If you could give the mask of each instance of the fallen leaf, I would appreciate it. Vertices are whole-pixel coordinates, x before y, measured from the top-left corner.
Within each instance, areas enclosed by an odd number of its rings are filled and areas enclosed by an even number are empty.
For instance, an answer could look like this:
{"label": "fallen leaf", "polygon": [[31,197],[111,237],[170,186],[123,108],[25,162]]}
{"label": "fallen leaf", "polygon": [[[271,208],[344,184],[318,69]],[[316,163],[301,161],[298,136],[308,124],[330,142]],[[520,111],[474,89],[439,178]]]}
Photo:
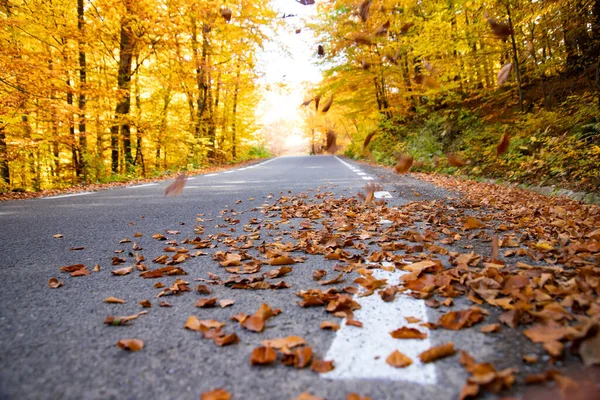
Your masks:
{"label": "fallen leaf", "polygon": [[62,281],[58,281],[58,279],[56,278],[50,278],[48,282],[49,289],[50,288],[54,289],[62,287],[64,284],[64,282]]}
{"label": "fallen leaf", "polygon": [[63,238],[63,235],[61,234],[55,234],[54,233],[53,238]]}
{"label": "fallen leaf", "polygon": [[169,308],[173,306],[172,305],[166,301],[163,301],[159,302],[159,307],[165,307]]}
{"label": "fallen leaf", "polygon": [[325,270],[315,270],[312,275],[312,279],[316,281],[320,280],[321,279],[328,274],[327,273]]}
{"label": "fallen leaf", "polygon": [[220,388],[202,393],[200,399],[203,400],[230,400],[231,398],[231,394],[225,390]]}
{"label": "fallen leaf", "polygon": [[60,269],[61,271],[71,273],[81,269],[85,269],[87,267],[83,264],[76,264],[67,266],[60,267]]}
{"label": "fallen leaf", "polygon": [[183,173],[178,175],[174,182],[169,185],[165,190],[165,196],[176,196],[180,194],[182,192],[186,182],[187,176]]}
{"label": "fallen leaf", "polygon": [[144,342],[142,340],[138,339],[122,339],[117,342],[118,347],[122,349],[128,350],[134,352],[141,350],[144,346]]}
{"label": "fallen leaf", "polygon": [[327,329],[335,331],[339,330],[340,326],[339,324],[332,321],[324,321],[320,324],[320,328],[323,329]]}
{"label": "fallen leaf", "polygon": [[100,272],[101,268],[99,264],[96,264],[93,269],[92,272]]}
{"label": "fallen leaf", "polygon": [[343,279],[344,273],[342,272],[337,276],[328,280],[321,281],[317,282],[321,285],[329,285],[338,283],[342,281],[343,281]]}
{"label": "fallen leaf", "polygon": [[500,329],[500,324],[498,323],[492,323],[494,324],[485,325],[479,328],[482,333],[489,333],[498,332]]}
{"label": "fallen leaf", "polygon": [[468,230],[482,228],[486,227],[486,224],[479,220],[471,216],[467,216],[464,223],[464,228]]}
{"label": "fallen leaf", "polygon": [[199,299],[195,306],[201,308],[208,308],[213,307],[216,305],[217,299],[216,297],[212,298],[204,299]]}
{"label": "fallen leaf", "polygon": [[222,299],[224,300],[219,300],[219,305],[222,309],[223,308],[233,305],[235,302],[235,300],[227,299]]}
{"label": "fallen leaf", "polygon": [[586,339],[582,342],[579,348],[579,353],[586,367],[600,364],[600,330],[594,336]]}
{"label": "fallen leaf", "polygon": [[270,347],[266,347],[260,346],[262,347],[255,348],[252,352],[250,357],[250,361],[251,365],[267,365],[273,363],[277,359],[277,355],[276,350]]}
{"label": "fallen leaf", "polygon": [[221,347],[226,346],[237,343],[239,342],[239,338],[235,332],[230,334],[221,336],[216,336],[218,337],[213,338],[213,340],[217,345]]}
{"label": "fallen leaf", "polygon": [[427,363],[435,361],[455,354],[454,344],[452,342],[433,347],[419,354],[419,357],[423,363]]}
{"label": "fallen leaf", "polygon": [[314,396],[307,392],[304,392],[302,393],[293,400],[325,400],[324,398],[320,397]]}
{"label": "fallen leaf", "polygon": [[393,367],[398,368],[403,368],[408,366],[412,364],[412,360],[409,357],[402,353],[397,350],[396,350],[390,354],[386,359],[386,363]]}
{"label": "fallen leaf", "polygon": [[405,327],[404,326],[389,333],[394,339],[423,339],[428,337],[427,333],[422,332],[417,329],[413,328]]}
{"label": "fallen leaf", "polygon": [[147,308],[151,308],[152,306],[151,302],[148,300],[146,299],[139,302],[139,303],[142,307]]}
{"label": "fallen leaf", "polygon": [[324,373],[332,371],[334,368],[334,361],[332,360],[327,361],[325,360],[313,360],[312,364],[311,365],[311,370],[312,370],[319,373]]}
{"label": "fallen leaf", "polygon": [[107,298],[103,301],[106,303],[124,304],[125,302],[125,300],[119,298],[113,297],[112,296]]}
{"label": "fallen leaf", "polygon": [[72,251],[76,251],[83,250],[86,248],[83,246],[74,246],[76,247],[71,247],[70,250]]}
{"label": "fallen leaf", "polygon": [[297,336],[287,336],[289,337],[264,340],[261,344],[265,347],[271,347],[280,350],[284,348],[290,349],[299,346],[305,345],[306,341],[302,338]]}
{"label": "fallen leaf", "polygon": [[111,271],[112,274],[116,276],[121,276],[126,275],[132,272],[133,270],[133,266],[129,266],[131,267],[126,267]]}
{"label": "fallen leaf", "polygon": [[133,320],[137,319],[139,316],[147,314],[147,311],[142,311],[138,313],[133,315],[127,316],[107,316],[104,322],[104,324],[110,325],[113,326],[120,326],[124,325]]}
{"label": "fallen leaf", "polygon": [[76,270],[70,274],[71,277],[88,276],[89,274],[89,272],[85,266],[84,268]]}
{"label": "fallen leaf", "polygon": [[472,307],[470,309],[457,311],[451,311],[441,316],[439,322],[438,320],[438,325],[443,328],[451,330],[458,330],[472,326],[480,322],[485,318],[480,308]]}

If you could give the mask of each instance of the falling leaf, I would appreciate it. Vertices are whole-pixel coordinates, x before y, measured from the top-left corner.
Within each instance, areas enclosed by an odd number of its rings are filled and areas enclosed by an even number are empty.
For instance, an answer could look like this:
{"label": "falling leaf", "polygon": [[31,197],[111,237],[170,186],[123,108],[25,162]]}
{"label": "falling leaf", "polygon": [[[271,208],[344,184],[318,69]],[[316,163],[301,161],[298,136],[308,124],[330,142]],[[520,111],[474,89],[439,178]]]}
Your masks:
{"label": "falling leaf", "polygon": [[328,99],[323,106],[322,110],[321,108],[321,113],[327,113],[331,107],[333,103],[334,97],[332,93]]}
{"label": "falling leaf", "polygon": [[390,20],[388,20],[376,30],[375,33],[376,36],[384,36],[388,33],[390,26]]}
{"label": "falling leaf", "polygon": [[176,196],[180,194],[182,192],[186,182],[187,178],[186,173],[182,173],[177,176],[177,177],[174,182],[169,185],[165,190],[165,196]]}
{"label": "falling leaf", "polygon": [[509,25],[505,23],[501,23],[497,22],[494,18],[489,17],[488,18],[486,14],[485,17],[490,26],[494,35],[503,40],[509,37],[513,32]]}
{"label": "falling leaf", "polygon": [[390,354],[386,359],[386,363],[393,367],[398,368],[403,368],[408,366],[412,364],[412,360],[409,357],[402,353],[397,350],[396,350]]}
{"label": "falling leaf", "polygon": [[231,398],[231,394],[225,390],[220,388],[205,392],[201,394],[200,400],[230,400]]}
{"label": "falling leaf", "polygon": [[232,17],[232,13],[231,9],[222,6],[220,9],[221,16],[225,19],[226,22],[230,22]]}
{"label": "falling leaf", "polygon": [[394,339],[423,339],[428,337],[427,333],[422,332],[417,329],[413,328],[405,327],[404,326],[389,333]]}
{"label": "falling leaf", "polygon": [[405,34],[406,34],[411,27],[414,26],[414,23],[410,22],[402,25],[400,29],[400,33]]}
{"label": "falling leaf", "polygon": [[507,63],[502,67],[498,73],[497,78],[497,84],[500,85],[504,84],[507,80],[512,68],[512,63]]}
{"label": "falling leaf", "polygon": [[466,165],[467,165],[467,163],[454,154],[450,153],[449,153],[447,154],[446,154],[448,162],[450,166],[458,167],[462,167]]}
{"label": "falling leaf", "polygon": [[[328,130],[326,136],[326,150],[328,154],[335,154],[337,151],[337,137],[336,133],[331,130]],[[329,108],[328,107],[325,111],[325,107],[327,107],[328,102],[324,107],[324,108],[322,112],[326,112]]]}
{"label": "falling leaf", "polygon": [[107,298],[103,301],[106,303],[123,304],[125,303],[125,300],[119,298],[113,297],[112,296]]}
{"label": "falling leaf", "polygon": [[419,357],[423,363],[427,363],[435,361],[455,354],[454,344],[451,342],[437,346],[436,346],[419,354]]}
{"label": "falling leaf", "polygon": [[373,137],[378,133],[380,133],[377,131],[371,131],[366,137],[363,143],[363,149],[366,149]]}
{"label": "falling leaf", "polygon": [[497,264],[501,264],[503,263],[499,261],[499,246],[500,244],[499,239],[497,234],[494,234],[492,238],[491,247],[491,254],[490,259],[492,263]]}
{"label": "falling leaf", "polygon": [[144,342],[142,340],[138,339],[122,339],[117,342],[118,347],[122,349],[128,350],[134,352],[141,350],[144,346]]}
{"label": "falling leaf", "polygon": [[340,326],[339,324],[331,321],[324,321],[320,324],[320,328],[323,329],[327,329],[335,331],[339,330]]}
{"label": "falling leaf", "polygon": [[262,347],[255,348],[252,352],[250,357],[250,361],[251,365],[267,365],[273,363],[277,359],[277,355],[276,350],[270,347],[266,347],[260,346]]}
{"label": "falling leaf", "polygon": [[372,1],[373,0],[365,0],[360,4],[359,9],[359,15],[362,21],[366,22],[369,16],[369,9],[371,5]]}
{"label": "falling leaf", "polygon": [[334,368],[334,361],[332,360],[327,361],[325,360],[313,360],[312,364],[311,365],[311,370],[312,370],[319,373],[324,373],[332,371]]}
{"label": "falling leaf", "polygon": [[133,271],[133,267],[131,265],[130,267],[126,267],[111,271],[112,274],[116,276],[121,276],[126,275],[132,272]]}
{"label": "falling leaf", "polygon": [[50,278],[48,282],[49,289],[50,288],[54,289],[62,287],[64,284],[64,282],[62,281],[58,281],[58,279],[56,278]]}
{"label": "falling leaf", "polygon": [[325,52],[324,54],[324,47],[322,45],[318,45],[318,47],[317,52],[318,56],[324,56]]}
{"label": "falling leaf", "polygon": [[503,154],[508,150],[510,143],[510,135],[506,132],[502,137],[499,143],[496,148],[497,156],[499,156]]}
{"label": "falling leaf", "polygon": [[224,300],[219,300],[219,305],[222,309],[223,308],[233,305],[235,302],[235,300],[227,299],[222,299]]}
{"label": "falling leaf", "polygon": [[398,162],[394,168],[394,171],[399,174],[407,173],[413,165],[413,157],[409,155],[401,155],[398,160]]}
{"label": "falling leaf", "polygon": [[213,307],[216,305],[217,299],[216,297],[212,298],[204,299],[199,299],[197,303],[196,302],[196,307],[203,308],[208,308]]}

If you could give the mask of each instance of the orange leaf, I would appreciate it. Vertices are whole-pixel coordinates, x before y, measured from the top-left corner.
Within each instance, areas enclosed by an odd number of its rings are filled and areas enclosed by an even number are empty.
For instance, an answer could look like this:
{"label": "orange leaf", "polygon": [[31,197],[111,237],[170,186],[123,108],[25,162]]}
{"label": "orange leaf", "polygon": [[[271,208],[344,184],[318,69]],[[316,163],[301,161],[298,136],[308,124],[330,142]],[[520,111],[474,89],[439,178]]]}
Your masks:
{"label": "orange leaf", "polygon": [[435,361],[455,354],[454,344],[452,342],[444,344],[432,348],[421,353],[419,357],[423,363],[427,363]]}
{"label": "orange leaf", "polygon": [[216,304],[217,298],[215,297],[216,298],[203,299],[199,299],[197,303],[196,302],[196,307],[203,308],[207,308],[214,307]]}
{"label": "orange leaf", "polygon": [[390,365],[391,366],[398,368],[403,368],[408,366],[412,364],[412,360],[409,357],[402,353],[397,350],[396,350],[390,354],[386,359],[386,363]]}
{"label": "orange leaf", "polygon": [[332,321],[324,321],[320,324],[320,328],[323,329],[329,329],[335,331],[339,330],[340,326],[340,325]]}
{"label": "orange leaf", "polygon": [[504,84],[507,80],[512,68],[512,63],[507,63],[502,67],[498,73],[497,80],[498,85],[500,85]]}
{"label": "orange leaf", "polygon": [[498,332],[500,329],[500,324],[498,323],[495,323],[487,325],[481,327],[480,330],[483,333],[489,333]]}
{"label": "orange leaf", "polygon": [[506,132],[502,137],[496,149],[497,153],[497,156],[499,156],[506,152],[508,150],[510,142],[510,135]]}
{"label": "orange leaf", "polygon": [[133,270],[133,266],[129,266],[131,267],[126,267],[111,271],[112,274],[116,276],[121,276],[126,275],[132,272]]}
{"label": "orange leaf", "polygon": [[125,302],[125,300],[119,298],[113,297],[112,296],[107,298],[103,301],[106,303],[113,303],[124,304]]}
{"label": "orange leaf", "polygon": [[253,315],[247,318],[241,323],[242,327],[251,331],[257,332],[261,332],[264,330],[265,322],[262,318]]}
{"label": "orange leaf", "polygon": [[235,300],[227,299],[222,299],[224,300],[219,300],[219,305],[222,309],[223,308],[233,305],[235,302]]}
{"label": "orange leaf", "polygon": [[122,349],[128,350],[133,352],[141,350],[144,346],[144,342],[142,340],[138,339],[122,339],[117,342],[118,347]]}
{"label": "orange leaf", "polygon": [[146,308],[150,308],[152,307],[152,303],[147,299],[143,300],[138,303],[143,307]]}
{"label": "orange leaf", "polygon": [[266,347],[271,347],[277,349],[287,348],[289,349],[306,344],[306,342],[303,338],[296,336],[289,336],[285,338],[280,338],[265,340],[261,344]]}
{"label": "orange leaf", "polygon": [[394,166],[394,171],[399,174],[403,174],[408,172],[411,168],[413,165],[413,161],[414,163],[413,157],[409,155],[401,155],[399,158],[397,163],[395,167]]}
{"label": "orange leaf", "polygon": [[486,227],[486,224],[479,220],[471,216],[467,216],[465,221],[464,224],[464,228],[468,230]]}
{"label": "orange leaf", "polygon": [[48,282],[49,289],[50,288],[54,289],[62,287],[64,284],[63,280],[59,282],[57,278],[50,278]]}
{"label": "orange leaf", "polygon": [[311,370],[312,370],[319,373],[324,373],[329,372],[334,369],[334,364],[333,360],[328,361],[324,360],[313,360],[313,361],[311,365]]}
{"label": "orange leaf", "polygon": [[448,153],[447,156],[448,162],[450,166],[458,167],[462,167],[466,165],[467,165],[467,163],[454,154]]}
{"label": "orange leaf", "polygon": [[406,327],[402,327],[397,329],[390,333],[391,336],[396,339],[423,339],[428,337],[427,333],[422,332],[417,329],[413,328]]}
{"label": "orange leaf", "polygon": [[273,348],[269,347],[261,347],[256,348],[251,352],[250,361],[251,365],[267,365],[273,363],[277,358],[277,353]]}
{"label": "orange leaf", "polygon": [[228,335],[215,337],[213,340],[218,346],[225,346],[237,343],[239,342],[239,338],[235,332]]}
{"label": "orange leaf", "polygon": [[165,190],[165,196],[176,196],[180,194],[182,192],[186,182],[187,177],[186,174],[182,173],[183,174],[178,175],[174,182],[169,185]]}
{"label": "orange leaf", "polygon": [[295,353],[294,367],[297,368],[305,368],[311,362],[313,353],[311,347],[302,347],[304,348],[296,349],[294,355]]}
{"label": "orange leaf", "polygon": [[231,394],[225,390],[223,389],[218,388],[211,391],[206,392],[202,393],[200,399],[203,400],[230,400],[231,398]]}

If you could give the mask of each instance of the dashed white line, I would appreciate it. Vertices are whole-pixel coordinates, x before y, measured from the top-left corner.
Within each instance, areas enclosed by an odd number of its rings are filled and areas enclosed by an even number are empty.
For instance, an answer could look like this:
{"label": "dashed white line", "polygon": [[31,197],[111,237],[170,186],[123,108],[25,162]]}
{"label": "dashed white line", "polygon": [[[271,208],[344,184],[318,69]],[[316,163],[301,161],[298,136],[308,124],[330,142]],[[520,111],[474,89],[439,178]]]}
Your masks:
{"label": "dashed white line", "polygon": [[362,176],[366,176],[367,174],[363,172],[357,172],[356,171],[357,175]]}
{"label": "dashed white line", "polygon": [[159,184],[157,183],[147,183],[149,184],[144,184],[132,186],[126,186],[126,188],[137,188],[153,186],[157,186]]}
{"label": "dashed white line", "polygon": [[207,177],[210,176],[216,176],[219,174],[217,173],[211,173],[213,174],[209,174],[203,175]]}
{"label": "dashed white line", "polygon": [[46,197],[41,198],[43,199],[54,199],[70,197],[87,195],[95,193],[96,192],[83,192],[79,193],[77,193],[62,195],[52,196]]}
{"label": "dashed white line", "polygon": [[362,179],[367,180],[372,180],[375,178],[367,176],[363,176]]}
{"label": "dashed white line", "polygon": [[234,170],[230,170],[222,172],[226,174],[228,173],[232,173],[236,171]]}
{"label": "dashed white line", "polygon": [[[409,324],[404,317],[415,317],[427,323],[427,311],[423,301],[400,293],[393,302],[385,302],[376,294],[365,297],[354,297],[362,308],[354,312],[355,319],[363,323],[362,328],[346,325],[342,325],[325,357],[326,360],[334,360],[335,370],[322,375],[326,379],[342,380],[367,379],[383,379],[412,382],[429,385],[437,383],[436,367],[432,364],[422,364],[417,355],[431,347],[431,339],[393,339],[389,333],[403,326],[408,326],[426,332],[427,330],[417,324]],[[413,360],[413,364],[405,368],[395,368],[388,365],[385,360],[395,350],[402,352]],[[373,270],[373,276],[378,279],[388,279],[388,284],[397,284],[400,276],[407,272],[401,271],[388,272],[383,270]],[[386,266],[392,263],[381,263]]]}

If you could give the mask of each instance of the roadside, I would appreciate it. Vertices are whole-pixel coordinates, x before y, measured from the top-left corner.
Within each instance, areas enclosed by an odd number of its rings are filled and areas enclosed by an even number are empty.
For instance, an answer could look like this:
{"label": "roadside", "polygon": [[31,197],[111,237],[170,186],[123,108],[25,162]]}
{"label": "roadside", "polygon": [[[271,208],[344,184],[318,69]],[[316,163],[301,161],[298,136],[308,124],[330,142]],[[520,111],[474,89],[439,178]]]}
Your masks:
{"label": "roadside", "polygon": [[[51,196],[66,194],[72,194],[84,192],[93,192],[101,190],[107,190],[119,187],[123,187],[135,184],[139,184],[159,182],[169,180],[175,178],[181,172],[174,172],[155,177],[134,179],[125,181],[105,183],[87,184],[83,184],[60,189],[44,190],[36,192],[14,192],[0,193],[0,202],[12,200],[21,200]],[[236,163],[210,166],[205,168],[188,171],[186,171],[186,175],[194,175],[212,173],[237,168],[241,166],[252,165],[265,160],[265,158],[257,158]]]}

